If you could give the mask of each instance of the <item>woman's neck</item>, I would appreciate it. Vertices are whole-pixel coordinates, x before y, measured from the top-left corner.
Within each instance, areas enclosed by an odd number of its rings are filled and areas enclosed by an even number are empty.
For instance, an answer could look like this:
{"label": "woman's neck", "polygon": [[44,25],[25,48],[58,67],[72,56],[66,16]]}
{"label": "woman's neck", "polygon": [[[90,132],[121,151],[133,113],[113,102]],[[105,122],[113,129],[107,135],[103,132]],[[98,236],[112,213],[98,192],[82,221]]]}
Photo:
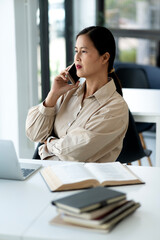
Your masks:
{"label": "woman's neck", "polygon": [[85,89],[84,98],[88,97],[92,95],[99,89],[105,85],[108,81],[108,74],[105,73],[103,77],[102,75],[100,76],[96,76],[95,78],[91,77],[93,78],[86,78],[86,84]]}

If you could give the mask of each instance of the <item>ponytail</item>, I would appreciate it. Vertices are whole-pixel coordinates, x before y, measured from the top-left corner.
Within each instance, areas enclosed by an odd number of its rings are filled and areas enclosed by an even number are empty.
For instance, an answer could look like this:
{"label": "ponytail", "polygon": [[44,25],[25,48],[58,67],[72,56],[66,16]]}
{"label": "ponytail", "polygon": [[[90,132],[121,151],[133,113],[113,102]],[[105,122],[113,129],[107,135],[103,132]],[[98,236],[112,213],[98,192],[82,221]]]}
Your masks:
{"label": "ponytail", "polygon": [[118,93],[122,96],[123,96],[122,90],[122,86],[120,81],[116,73],[115,74],[115,70],[113,67],[110,72],[109,71],[108,76],[112,78],[113,79]]}

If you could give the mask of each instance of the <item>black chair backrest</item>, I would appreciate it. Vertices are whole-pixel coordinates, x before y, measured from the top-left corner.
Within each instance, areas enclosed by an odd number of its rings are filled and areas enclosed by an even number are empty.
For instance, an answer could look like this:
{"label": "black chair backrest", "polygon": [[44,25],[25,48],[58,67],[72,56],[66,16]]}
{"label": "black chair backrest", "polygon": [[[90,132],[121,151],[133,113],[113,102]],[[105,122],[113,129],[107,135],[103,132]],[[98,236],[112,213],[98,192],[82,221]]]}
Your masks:
{"label": "black chair backrest", "polygon": [[32,159],[36,159],[39,160],[40,158],[39,154],[38,153],[38,148],[44,143],[38,143],[33,155]]}
{"label": "black chair backrest", "polygon": [[[117,65],[116,68],[116,73],[121,82],[122,87],[125,88],[150,88],[149,81],[146,72],[143,68],[138,66],[139,65],[120,63],[122,64]],[[141,132],[149,130],[153,125],[153,123],[138,123],[137,121],[136,125],[138,132],[141,133]]]}
{"label": "black chair backrest", "polygon": [[122,163],[128,163],[141,159],[141,158],[146,156],[146,154],[142,146],[139,136],[135,123],[135,122],[132,115],[130,111],[129,112],[129,122],[128,129],[126,133],[125,137],[123,141],[123,145],[122,150],[119,156],[116,161],[118,161]]}
{"label": "black chair backrest", "polygon": [[115,62],[114,65],[114,67],[116,71],[121,68],[140,68],[144,70],[147,76],[149,84],[149,87],[152,89],[160,89],[160,68],[158,67],[153,66],[149,65],[140,64],[136,63],[122,62]]}
{"label": "black chair backrest", "polygon": [[[44,143],[39,143],[41,142],[38,143],[33,155],[32,159],[36,159],[39,160],[40,158],[38,151],[38,148]],[[54,132],[54,130],[52,130],[52,132],[50,136],[56,136],[57,137]]]}
{"label": "black chair backrest", "polygon": [[123,88],[150,88],[149,83],[146,72],[141,68],[136,68],[138,67],[133,68],[125,67],[121,67],[116,70],[116,73],[121,82]]}

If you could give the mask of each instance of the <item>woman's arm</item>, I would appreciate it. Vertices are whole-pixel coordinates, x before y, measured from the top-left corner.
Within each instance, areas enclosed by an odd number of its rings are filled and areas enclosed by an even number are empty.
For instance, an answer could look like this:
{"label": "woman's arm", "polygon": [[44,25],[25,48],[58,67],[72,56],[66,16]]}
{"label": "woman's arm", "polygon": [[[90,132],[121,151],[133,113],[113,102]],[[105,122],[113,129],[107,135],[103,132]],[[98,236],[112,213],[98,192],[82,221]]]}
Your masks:
{"label": "woman's arm", "polygon": [[56,108],[54,107],[49,108],[44,106],[43,103],[40,104],[31,108],[28,113],[26,121],[26,134],[28,138],[32,141],[37,142],[44,142],[50,135],[52,131],[53,127],[53,123],[55,116],[56,112]]}
{"label": "woman's arm", "polygon": [[51,89],[47,96],[47,97],[44,102],[44,106],[47,107],[53,107],[55,106],[57,101],[59,98],[59,97],[63,95],[69,91],[74,88],[77,88],[79,84],[79,82],[78,81],[75,85],[69,84],[68,83],[68,73],[69,67],[63,71],[56,77],[55,78],[52,85]]}
{"label": "woman's arm", "polygon": [[[53,129],[54,117],[55,119],[56,111],[56,107],[61,104],[63,98],[62,96],[70,90],[74,88],[78,88],[79,82],[78,82],[74,85],[68,84],[67,73],[68,75],[68,68],[67,68],[59,74],[54,80],[51,89],[46,98],[44,102],[37,106],[32,107],[29,111],[27,116],[26,123],[26,134],[29,139],[36,142],[44,142],[50,135]],[[58,105],[57,103],[58,100]]]}
{"label": "woman's arm", "polygon": [[121,114],[117,114],[116,116],[109,116],[105,118],[104,114],[92,117],[87,124],[85,128],[78,127],[72,130],[65,136],[59,139],[54,139],[49,142],[47,140],[47,144],[40,147],[39,153],[42,159],[46,158],[53,155],[57,156],[61,160],[75,161],[90,162],[94,162],[104,156],[107,156],[107,154],[112,155],[110,159],[105,159],[109,161],[113,161],[117,158],[122,146],[123,140],[127,129],[128,123],[128,109],[126,105],[123,110]]}

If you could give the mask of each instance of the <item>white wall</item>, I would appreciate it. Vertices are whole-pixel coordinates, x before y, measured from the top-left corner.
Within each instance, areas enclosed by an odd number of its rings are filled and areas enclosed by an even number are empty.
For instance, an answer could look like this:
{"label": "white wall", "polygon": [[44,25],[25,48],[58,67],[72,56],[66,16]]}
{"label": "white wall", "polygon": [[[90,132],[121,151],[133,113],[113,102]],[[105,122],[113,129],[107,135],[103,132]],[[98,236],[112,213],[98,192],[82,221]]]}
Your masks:
{"label": "white wall", "polygon": [[0,0],[0,27],[1,31],[0,44],[0,106],[0,139],[11,139],[14,143],[19,157],[24,158],[28,158],[32,157],[34,146],[27,138],[25,134],[25,122],[28,109],[32,106],[38,103],[37,58],[37,35],[36,18],[37,0]]}
{"label": "white wall", "polygon": [[6,139],[11,138],[16,144],[16,148],[18,148],[18,131],[17,133],[18,125],[18,118],[17,95],[17,80],[16,63],[15,34],[15,30],[14,25],[15,27],[14,8],[14,1],[10,0],[1,0],[0,5],[0,27],[1,31],[0,44],[0,138]]}

